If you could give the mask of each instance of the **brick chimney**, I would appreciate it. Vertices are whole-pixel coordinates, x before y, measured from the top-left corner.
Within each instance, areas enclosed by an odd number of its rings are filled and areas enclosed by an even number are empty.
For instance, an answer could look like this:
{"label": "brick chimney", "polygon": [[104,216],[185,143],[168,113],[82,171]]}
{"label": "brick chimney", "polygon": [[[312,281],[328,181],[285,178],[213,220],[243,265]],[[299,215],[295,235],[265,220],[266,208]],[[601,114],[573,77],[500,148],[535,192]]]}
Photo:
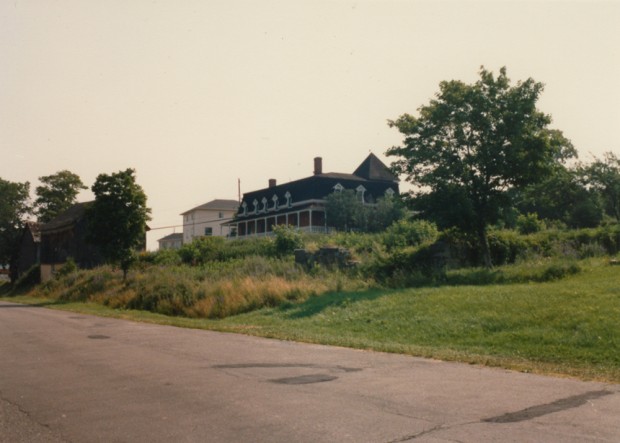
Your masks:
{"label": "brick chimney", "polygon": [[314,175],[317,175],[322,174],[322,158],[320,157],[315,157],[314,160]]}
{"label": "brick chimney", "polygon": [[269,179],[268,184],[269,182],[269,188],[275,187],[277,182],[276,183],[276,179]]}

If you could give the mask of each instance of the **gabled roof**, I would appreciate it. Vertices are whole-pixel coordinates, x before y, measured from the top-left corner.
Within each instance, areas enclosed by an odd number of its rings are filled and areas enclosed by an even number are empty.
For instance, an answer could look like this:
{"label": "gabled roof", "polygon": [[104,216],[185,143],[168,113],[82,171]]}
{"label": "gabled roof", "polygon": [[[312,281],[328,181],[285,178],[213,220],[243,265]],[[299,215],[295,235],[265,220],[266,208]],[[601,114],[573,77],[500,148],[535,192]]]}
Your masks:
{"label": "gabled roof", "polygon": [[384,163],[379,160],[372,152],[354,172],[353,175],[370,180],[393,181],[397,181],[397,178]]}
{"label": "gabled roof", "polygon": [[181,233],[173,233],[159,239],[158,242],[165,241],[183,240],[183,234]]}
{"label": "gabled roof", "polygon": [[95,202],[91,201],[90,202],[78,203],[74,205],[48,222],[41,225],[40,228],[41,233],[49,233],[55,231],[61,231],[74,225],[77,221],[83,217],[87,208]]}
{"label": "gabled roof", "polygon": [[216,199],[201,205],[193,208],[180,214],[180,215],[184,215],[191,212],[199,210],[229,210],[236,211],[240,203],[236,200]]}

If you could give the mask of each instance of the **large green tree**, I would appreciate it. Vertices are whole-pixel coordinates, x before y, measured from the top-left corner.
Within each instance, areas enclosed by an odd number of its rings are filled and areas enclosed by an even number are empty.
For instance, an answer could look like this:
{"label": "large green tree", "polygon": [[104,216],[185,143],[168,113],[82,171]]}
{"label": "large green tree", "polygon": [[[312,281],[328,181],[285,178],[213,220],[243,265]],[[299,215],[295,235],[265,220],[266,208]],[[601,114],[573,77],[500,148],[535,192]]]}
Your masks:
{"label": "large green tree", "polygon": [[603,209],[600,197],[596,190],[585,181],[580,168],[576,169],[570,169],[562,167],[557,167],[538,182],[524,188],[517,194],[516,207],[522,214],[535,213],[542,219],[559,221],[573,228],[595,227],[601,223],[603,216]]}
{"label": "large green tree", "polygon": [[87,215],[89,227],[88,240],[98,247],[107,261],[121,267],[125,278],[133,261],[135,250],[144,247],[144,241],[148,220],[150,220],[150,209],[146,206],[147,198],[141,186],[136,183],[134,169],[129,169],[111,174],[100,174],[93,185],[92,190],[95,195],[95,201],[89,209]]}
{"label": "large green tree", "polygon": [[49,221],[72,206],[76,201],[77,196],[82,189],[88,189],[82,182],[79,176],[67,170],[63,170],[48,176],[39,177],[39,181],[43,184],[37,187],[35,191],[37,196],[35,203],[36,210],[39,221],[44,223]]}
{"label": "large green tree", "polygon": [[613,217],[620,222],[620,160],[616,155],[611,152],[606,152],[602,159],[596,158],[590,165],[582,166],[578,169],[582,175],[584,182],[600,195],[606,212],[609,216]]}
{"label": "large green tree", "polygon": [[[13,262],[16,257],[19,239],[27,217],[32,211],[29,200],[29,182],[22,183],[6,181],[0,178],[0,265],[11,264],[12,271],[14,270]],[[13,281],[15,273],[11,271],[11,278]]]}
{"label": "large green tree", "polygon": [[345,231],[356,230],[366,232],[378,232],[384,230],[393,223],[403,217],[404,213],[400,201],[395,197],[383,197],[378,199],[377,202],[371,204],[363,203],[359,195],[354,190],[346,189],[345,190],[334,192],[328,195],[325,200],[325,204],[326,216],[328,225],[337,229]]}
{"label": "large green tree", "polygon": [[504,67],[497,76],[482,67],[479,73],[480,79],[471,85],[455,80],[441,82],[439,91],[429,104],[419,107],[417,116],[406,114],[388,123],[399,130],[405,137],[402,145],[389,148],[386,155],[399,157],[391,167],[417,187],[413,197],[416,209],[442,227],[455,226],[476,235],[479,240],[484,263],[488,267],[492,266],[487,237],[487,227],[498,220],[502,211],[511,205],[510,190],[538,181],[558,163],[577,154],[571,144],[560,131],[548,129],[552,118],[535,108],[544,85],[530,78],[512,86]]}

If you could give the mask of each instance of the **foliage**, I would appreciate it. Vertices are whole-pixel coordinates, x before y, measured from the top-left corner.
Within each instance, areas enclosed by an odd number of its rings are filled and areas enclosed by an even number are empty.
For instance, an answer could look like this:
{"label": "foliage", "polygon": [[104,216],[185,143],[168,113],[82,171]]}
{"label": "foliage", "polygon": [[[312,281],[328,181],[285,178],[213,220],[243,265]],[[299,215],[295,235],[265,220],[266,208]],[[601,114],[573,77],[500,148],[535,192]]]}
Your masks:
{"label": "foliage", "polygon": [[346,189],[339,192],[334,192],[326,196],[325,209],[327,224],[339,230],[348,231],[358,227],[360,211],[363,204],[357,196],[355,191],[350,189]]}
{"label": "foliage", "polygon": [[614,153],[608,152],[604,154],[603,159],[596,158],[590,165],[582,166],[579,169],[584,182],[600,195],[606,213],[620,222],[620,160]]}
{"label": "foliage", "polygon": [[304,247],[302,236],[299,231],[293,227],[283,226],[276,226],[273,230],[275,237],[274,247],[275,249],[275,254],[280,257],[292,254],[295,249],[299,249]]}
{"label": "foliage", "polygon": [[346,189],[341,191],[331,193],[326,197],[325,210],[328,225],[342,231],[380,232],[396,221],[402,218],[404,214],[403,208],[398,199],[391,197],[384,197],[377,199],[376,203],[369,204],[362,202],[361,198],[354,190]]}
{"label": "foliage", "polygon": [[89,224],[89,240],[99,248],[108,262],[120,265],[125,277],[129,268],[135,259],[135,250],[143,248],[146,230],[146,224],[150,217],[150,210],[146,205],[147,198],[142,188],[136,183],[133,168],[111,174],[100,174],[91,188],[96,197],[93,204],[88,210],[87,216]]}
{"label": "foliage", "polygon": [[58,278],[62,278],[78,271],[78,267],[76,262],[75,261],[72,257],[68,257],[66,261],[60,269],[56,272],[55,277]]}
{"label": "foliage", "polygon": [[435,241],[439,237],[439,232],[435,224],[426,220],[416,220],[412,221],[404,220],[400,220],[386,229],[382,236],[383,243],[388,250],[392,250],[409,246],[417,246],[423,243]]}
{"label": "foliage", "polygon": [[440,82],[440,91],[430,104],[419,108],[419,118],[406,114],[389,123],[405,136],[403,146],[389,148],[387,155],[400,157],[392,165],[394,170],[419,187],[414,202],[425,218],[435,220],[441,228],[454,226],[477,235],[486,266],[492,266],[486,231],[488,226],[497,222],[502,209],[511,206],[509,190],[537,181],[552,169],[554,164],[576,155],[573,147],[560,131],[547,129],[552,119],[535,108],[544,86],[530,78],[512,87],[503,67],[496,79],[491,72],[481,67],[479,80],[471,86],[459,81]]}
{"label": "foliage", "polygon": [[588,189],[587,185],[577,171],[558,166],[540,182],[526,187],[521,192],[517,202],[517,207],[524,213],[536,213],[542,219],[560,221],[573,228],[595,227],[602,221],[603,209],[598,196],[592,189]]}
{"label": "foliage", "polygon": [[[0,265],[11,264],[15,259],[19,241],[26,218],[32,211],[29,202],[29,182],[22,183],[6,181],[0,178]],[[11,267],[11,280],[13,281],[15,277],[14,264]]]}
{"label": "foliage", "polygon": [[539,219],[537,213],[529,213],[527,214],[521,214],[517,217],[516,224],[517,229],[520,234],[529,234],[541,231],[546,227],[544,221]]}
{"label": "foliage", "polygon": [[37,186],[35,191],[37,196],[35,202],[35,206],[39,221],[44,223],[51,220],[59,214],[70,208],[75,203],[78,193],[83,189],[88,189],[82,182],[79,176],[67,170],[63,170],[48,176],[39,177],[39,181],[43,184],[41,186]]}

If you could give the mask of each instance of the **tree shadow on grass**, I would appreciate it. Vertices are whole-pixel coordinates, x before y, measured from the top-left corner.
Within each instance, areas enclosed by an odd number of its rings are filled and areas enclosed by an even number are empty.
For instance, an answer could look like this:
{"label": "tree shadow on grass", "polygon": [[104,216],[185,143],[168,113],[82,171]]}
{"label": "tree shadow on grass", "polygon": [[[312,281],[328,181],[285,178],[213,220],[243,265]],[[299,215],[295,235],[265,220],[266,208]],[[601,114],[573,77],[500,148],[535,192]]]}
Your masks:
{"label": "tree shadow on grass", "polygon": [[293,319],[307,318],[314,316],[331,307],[346,307],[358,302],[377,299],[390,294],[393,290],[369,289],[371,290],[352,292],[333,292],[310,298],[304,302],[299,304],[290,303],[282,305],[275,310],[286,318]]}

